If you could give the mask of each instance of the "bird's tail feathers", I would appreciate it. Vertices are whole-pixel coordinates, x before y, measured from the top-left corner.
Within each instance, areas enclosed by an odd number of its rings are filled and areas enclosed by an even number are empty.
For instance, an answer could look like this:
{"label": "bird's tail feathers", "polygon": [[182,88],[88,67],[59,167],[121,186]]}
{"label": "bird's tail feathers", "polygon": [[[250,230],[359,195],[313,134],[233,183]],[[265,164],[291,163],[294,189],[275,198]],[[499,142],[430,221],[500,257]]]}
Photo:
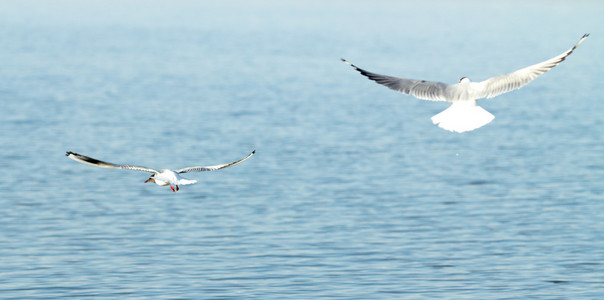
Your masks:
{"label": "bird's tail feathers", "polygon": [[431,118],[434,124],[436,124],[443,129],[459,133],[473,130],[481,127],[492,121],[496,117],[481,107],[476,105],[475,101],[469,102],[463,102],[454,102],[450,107]]}
{"label": "bird's tail feathers", "polygon": [[184,179],[180,179],[179,183],[177,184],[180,185],[185,185],[197,183],[197,180]]}

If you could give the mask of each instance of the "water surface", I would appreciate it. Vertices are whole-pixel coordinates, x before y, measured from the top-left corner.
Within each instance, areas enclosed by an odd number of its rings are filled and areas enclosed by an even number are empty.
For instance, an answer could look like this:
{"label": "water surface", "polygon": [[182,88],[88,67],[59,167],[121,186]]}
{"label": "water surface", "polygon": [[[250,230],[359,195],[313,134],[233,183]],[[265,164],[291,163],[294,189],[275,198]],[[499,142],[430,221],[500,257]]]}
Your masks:
{"label": "water surface", "polygon": [[[256,298],[260,299],[311,298],[374,299],[378,298],[501,299],[601,298],[604,293],[604,199],[603,112],[601,4],[591,1],[484,4],[463,1],[416,4],[387,1],[222,2],[218,4],[175,2],[60,1],[52,5],[35,1],[10,1],[0,4],[0,129],[0,165],[4,171],[0,189],[0,294],[4,298],[48,299],[55,298]],[[477,81],[548,59],[568,49],[586,32],[593,34],[565,62],[521,90],[479,103],[497,117],[491,124],[466,134],[452,134],[431,124],[430,117],[446,108],[448,104],[422,101],[396,93],[367,80],[339,60],[340,56],[376,73],[448,82],[467,76]],[[147,174],[89,167],[65,158],[67,150],[114,162],[166,168],[217,164],[239,159],[255,148],[258,154],[239,166],[210,173],[186,174],[200,182],[173,194],[168,188],[143,183]]]}

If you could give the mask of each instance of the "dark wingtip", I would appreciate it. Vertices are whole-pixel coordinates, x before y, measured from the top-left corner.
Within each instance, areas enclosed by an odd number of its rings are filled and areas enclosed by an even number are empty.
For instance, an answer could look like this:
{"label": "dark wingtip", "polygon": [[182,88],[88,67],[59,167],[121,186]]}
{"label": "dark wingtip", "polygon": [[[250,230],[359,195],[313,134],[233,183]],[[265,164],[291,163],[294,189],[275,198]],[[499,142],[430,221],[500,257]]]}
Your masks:
{"label": "dark wingtip", "polygon": [[65,156],[69,156],[71,154],[76,154],[70,151],[67,151],[65,155]]}
{"label": "dark wingtip", "polygon": [[251,154],[255,154],[256,150],[253,150]]}

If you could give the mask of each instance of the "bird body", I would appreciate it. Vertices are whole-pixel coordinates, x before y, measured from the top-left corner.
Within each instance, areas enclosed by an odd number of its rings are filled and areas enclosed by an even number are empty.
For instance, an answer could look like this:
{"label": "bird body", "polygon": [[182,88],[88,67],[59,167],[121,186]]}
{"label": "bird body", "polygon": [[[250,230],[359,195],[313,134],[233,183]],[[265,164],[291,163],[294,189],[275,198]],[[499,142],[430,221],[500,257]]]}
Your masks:
{"label": "bird body", "polygon": [[153,175],[148,179],[144,182],[152,182],[161,186],[170,185],[171,189],[174,184],[173,192],[175,187],[176,191],[179,189],[178,185],[185,185],[197,183],[197,180],[192,180],[181,177],[179,174],[172,170],[166,169],[162,169],[158,173]]}
{"label": "bird body", "polygon": [[494,97],[522,87],[565,60],[590,34],[585,34],[572,48],[557,56],[537,64],[532,65],[507,74],[496,76],[480,82],[472,82],[466,77],[462,77],[457,84],[449,84],[431,81],[401,78],[373,73],[360,68],[344,59],[340,59],[363,75],[374,81],[387,87],[405,94],[409,94],[423,100],[442,101],[452,102],[451,106],[444,111],[432,117],[433,123],[444,129],[455,132],[467,132],[486,125],[494,119],[493,115],[476,104],[477,99]]}
{"label": "bird body", "polygon": [[145,183],[152,182],[158,185],[163,186],[169,185],[173,192],[179,191],[179,185],[184,185],[193,184],[198,181],[184,178],[179,174],[190,172],[212,171],[232,166],[240,163],[252,156],[255,152],[255,149],[247,156],[239,160],[229,163],[211,166],[189,167],[177,170],[164,169],[158,170],[141,166],[131,165],[124,165],[109,163],[76,153],[67,151],[66,156],[72,159],[82,163],[105,168],[116,168],[120,169],[142,171],[152,173]]}

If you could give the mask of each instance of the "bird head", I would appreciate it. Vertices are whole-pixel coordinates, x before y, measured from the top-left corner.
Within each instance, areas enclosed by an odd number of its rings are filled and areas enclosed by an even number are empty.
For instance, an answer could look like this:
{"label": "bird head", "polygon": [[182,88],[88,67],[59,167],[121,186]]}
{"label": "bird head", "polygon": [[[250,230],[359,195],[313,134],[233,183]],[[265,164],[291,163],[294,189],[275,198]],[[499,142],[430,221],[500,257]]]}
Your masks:
{"label": "bird head", "polygon": [[462,77],[461,79],[460,77],[459,83],[469,83],[470,81],[470,79],[466,77]]}
{"label": "bird head", "polygon": [[154,178],[155,174],[153,174],[143,183],[151,182],[156,183],[156,182]]}

